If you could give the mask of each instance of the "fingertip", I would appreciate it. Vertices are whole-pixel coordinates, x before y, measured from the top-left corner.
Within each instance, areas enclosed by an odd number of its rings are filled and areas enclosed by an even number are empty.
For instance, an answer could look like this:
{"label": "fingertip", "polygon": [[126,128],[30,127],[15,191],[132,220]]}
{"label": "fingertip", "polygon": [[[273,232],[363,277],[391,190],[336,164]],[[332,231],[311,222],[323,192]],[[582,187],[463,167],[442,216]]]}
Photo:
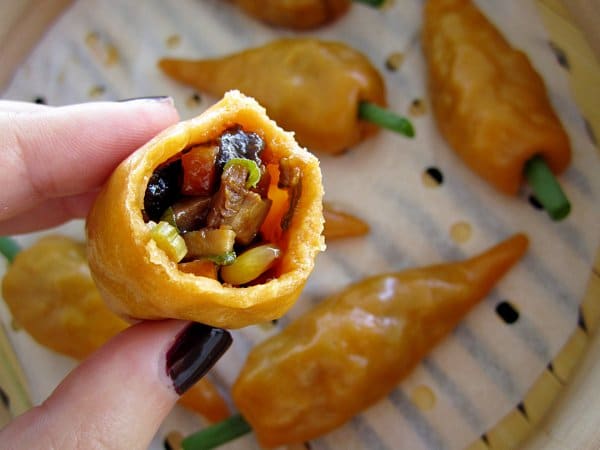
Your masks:
{"label": "fingertip", "polygon": [[89,127],[89,122],[96,119],[98,122],[96,138],[91,141],[93,145],[98,147],[103,146],[113,154],[120,154],[122,159],[127,156],[166,128],[178,122],[181,119],[171,96],[155,96],[134,98],[111,102],[94,102],[68,106],[64,107],[65,113],[80,117],[85,118],[84,126]]}
{"label": "fingertip", "polygon": [[129,98],[120,100],[113,102],[124,107],[138,110],[138,113],[144,114],[143,120],[158,127],[159,131],[179,121],[180,117],[178,112],[175,106],[175,102],[171,96],[150,96],[144,97]]}

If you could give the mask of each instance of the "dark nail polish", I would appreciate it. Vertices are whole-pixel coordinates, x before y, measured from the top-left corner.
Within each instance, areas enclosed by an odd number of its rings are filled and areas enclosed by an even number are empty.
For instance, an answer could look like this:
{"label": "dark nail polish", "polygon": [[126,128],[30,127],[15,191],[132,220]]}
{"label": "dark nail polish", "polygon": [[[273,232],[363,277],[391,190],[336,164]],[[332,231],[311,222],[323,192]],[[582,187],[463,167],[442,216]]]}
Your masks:
{"label": "dark nail polish", "polygon": [[232,339],[230,333],[225,330],[198,323],[192,323],[185,328],[176,338],[174,343],[166,354],[166,370],[173,383],[175,391],[181,395],[207,373],[231,345]]}
{"label": "dark nail polish", "polygon": [[154,96],[140,97],[128,98],[117,100],[119,102],[146,101],[169,102],[172,102],[172,98],[169,96],[164,95],[162,96]]}

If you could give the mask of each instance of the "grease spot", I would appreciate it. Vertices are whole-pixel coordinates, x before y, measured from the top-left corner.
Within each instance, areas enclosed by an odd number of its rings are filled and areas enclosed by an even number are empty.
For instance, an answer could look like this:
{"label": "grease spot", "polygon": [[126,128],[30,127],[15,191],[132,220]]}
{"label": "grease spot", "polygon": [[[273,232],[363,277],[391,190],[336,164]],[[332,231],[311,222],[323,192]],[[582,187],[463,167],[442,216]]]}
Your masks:
{"label": "grease spot", "polygon": [[170,49],[174,49],[178,47],[181,43],[181,36],[177,34],[172,34],[165,39],[165,43],[166,47]]}
{"label": "grease spot", "polygon": [[436,402],[436,398],[435,394],[432,389],[425,385],[420,385],[415,387],[411,393],[410,397],[412,402],[418,409],[422,411],[426,411],[430,410],[434,408]]}
{"label": "grease spot", "polygon": [[195,92],[192,94],[187,98],[185,103],[188,108],[192,109],[197,107],[201,104],[202,100],[202,99],[199,93]]}
{"label": "grease spot", "polygon": [[90,88],[88,92],[88,96],[91,98],[96,98],[101,96],[105,93],[106,89],[104,86],[100,85],[95,85]]}
{"label": "grease spot", "polygon": [[464,243],[468,241],[472,236],[472,226],[467,222],[463,221],[459,221],[452,225],[450,229],[450,235],[453,240],[457,243]]}
{"label": "grease spot", "polygon": [[397,71],[401,67],[404,60],[404,53],[400,52],[392,52],[387,58],[385,62],[385,66],[388,70],[393,71]]}
{"label": "grease spot", "polygon": [[85,42],[87,46],[96,59],[106,66],[109,67],[114,65],[119,62],[120,58],[119,52],[115,45],[105,36],[96,31],[90,31],[85,38]]}
{"label": "grease spot", "polygon": [[412,101],[410,106],[409,109],[409,115],[414,116],[412,117],[417,117],[425,115],[427,112],[427,107],[426,103],[423,99],[417,98]]}

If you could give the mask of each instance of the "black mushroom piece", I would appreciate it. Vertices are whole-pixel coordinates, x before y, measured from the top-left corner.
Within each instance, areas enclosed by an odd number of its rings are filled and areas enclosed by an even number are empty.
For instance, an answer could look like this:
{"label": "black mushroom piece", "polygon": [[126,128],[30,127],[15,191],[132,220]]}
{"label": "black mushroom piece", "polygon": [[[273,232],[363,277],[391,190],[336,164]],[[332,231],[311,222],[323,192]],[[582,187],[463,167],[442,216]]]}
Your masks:
{"label": "black mushroom piece", "polygon": [[263,139],[257,134],[253,132],[246,132],[238,126],[227,130],[219,137],[219,154],[217,158],[217,164],[221,170],[228,161],[235,158],[240,158],[249,159],[255,162],[260,167],[262,163],[260,155],[265,146]]}
{"label": "black mushroom piece", "polygon": [[162,215],[166,209],[177,201],[180,196],[181,187],[183,179],[182,165],[180,158],[172,162],[168,162],[158,167],[151,176],[146,189],[144,199],[144,211],[147,218],[153,221],[159,221]]}

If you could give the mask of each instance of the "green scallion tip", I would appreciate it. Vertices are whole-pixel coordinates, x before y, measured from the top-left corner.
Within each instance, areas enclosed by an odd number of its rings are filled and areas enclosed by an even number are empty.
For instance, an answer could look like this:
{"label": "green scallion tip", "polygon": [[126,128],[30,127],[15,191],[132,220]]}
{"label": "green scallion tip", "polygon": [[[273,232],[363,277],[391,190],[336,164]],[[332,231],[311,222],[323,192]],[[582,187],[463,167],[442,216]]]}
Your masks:
{"label": "green scallion tip", "polygon": [[237,414],[188,436],[182,440],[182,450],[207,450],[215,448],[250,432],[252,428],[241,415]]}
{"label": "green scallion tip", "polygon": [[381,127],[394,131],[411,138],[415,136],[414,128],[409,119],[398,115],[388,110],[370,102],[363,101],[360,102],[358,112],[359,118],[373,123]]}
{"label": "green scallion tip", "polygon": [[571,208],[570,203],[557,180],[545,161],[541,156],[537,155],[530,159],[525,166],[525,176],[537,199],[553,220],[558,221],[563,219],[569,215]]}
{"label": "green scallion tip", "polygon": [[238,164],[244,166],[248,171],[248,176],[246,182],[246,188],[256,187],[261,178],[261,173],[260,169],[255,161],[245,158],[233,158],[228,160],[223,169],[226,170],[230,166],[234,164]]}
{"label": "green scallion tip", "polygon": [[13,238],[4,236],[0,236],[0,253],[2,253],[11,264],[17,254],[21,249],[19,245]]}

